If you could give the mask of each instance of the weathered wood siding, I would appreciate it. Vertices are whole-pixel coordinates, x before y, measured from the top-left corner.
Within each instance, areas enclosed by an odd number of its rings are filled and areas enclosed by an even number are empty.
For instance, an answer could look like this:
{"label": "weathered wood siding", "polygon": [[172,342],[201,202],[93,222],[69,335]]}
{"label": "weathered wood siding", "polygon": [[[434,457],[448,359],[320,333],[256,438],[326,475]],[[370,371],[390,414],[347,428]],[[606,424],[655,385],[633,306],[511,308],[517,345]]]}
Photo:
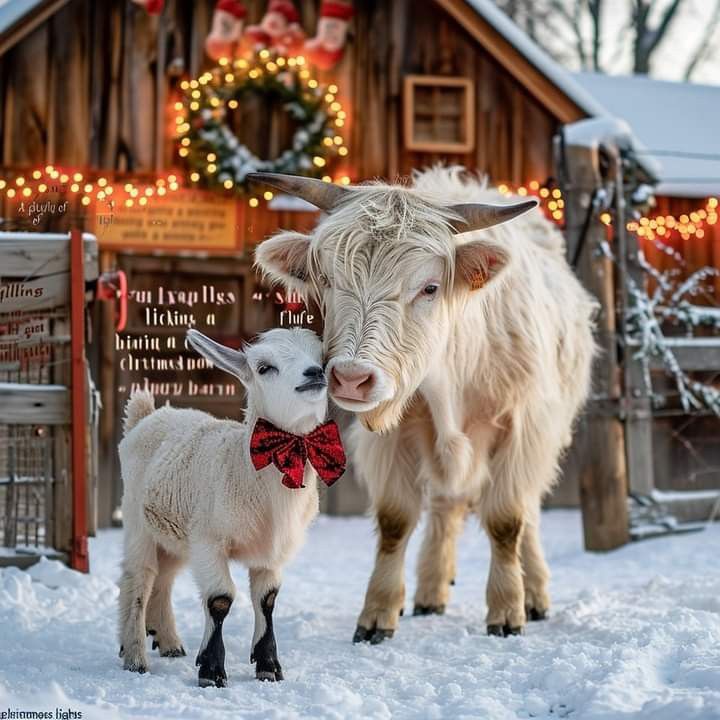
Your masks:
{"label": "weathered wood siding", "polygon": [[[346,58],[334,69],[320,76],[339,85],[341,99],[350,111],[346,129],[350,150],[346,169],[353,178],[392,177],[438,162],[453,162],[487,173],[495,181],[525,182],[531,179],[545,180],[551,172],[551,140],[557,120],[524,91],[460,25],[431,0],[418,3],[407,0],[357,1]],[[148,16],[142,8],[123,0],[73,0],[0,58],[1,128],[1,166],[29,166],[50,162],[66,166],[149,171],[174,165],[173,145],[166,132],[168,99],[184,74],[194,76],[210,64],[203,51],[214,4],[211,0],[169,0],[163,19]],[[476,89],[476,143],[472,153],[456,155],[408,152],[402,138],[402,79],[408,73],[454,75],[472,78]],[[319,0],[302,0],[298,4],[309,35],[315,31]],[[248,0],[248,24],[260,20],[265,2]]]}

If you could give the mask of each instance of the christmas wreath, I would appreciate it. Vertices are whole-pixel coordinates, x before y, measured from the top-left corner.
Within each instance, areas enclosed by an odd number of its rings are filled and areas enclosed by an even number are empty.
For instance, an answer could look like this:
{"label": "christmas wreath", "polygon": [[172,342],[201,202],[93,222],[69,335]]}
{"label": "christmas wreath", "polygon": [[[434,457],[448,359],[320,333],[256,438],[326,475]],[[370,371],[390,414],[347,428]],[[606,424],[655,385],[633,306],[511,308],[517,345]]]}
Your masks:
{"label": "christmas wreath", "polygon": [[[248,191],[246,175],[256,172],[276,172],[321,177],[329,181],[328,168],[335,156],[345,157],[348,153],[341,132],[346,115],[336,97],[338,89],[335,85],[324,86],[311,76],[303,57],[286,57],[274,54],[265,49],[250,58],[240,58],[233,61],[221,59],[219,65],[196,79],[180,83],[184,98],[175,105],[177,111],[176,122],[179,154],[189,164],[191,181],[213,189]],[[278,103],[294,120],[296,127],[289,147],[274,159],[261,159],[239,141],[227,122],[228,110],[235,110],[252,93],[259,94],[274,103]]]}

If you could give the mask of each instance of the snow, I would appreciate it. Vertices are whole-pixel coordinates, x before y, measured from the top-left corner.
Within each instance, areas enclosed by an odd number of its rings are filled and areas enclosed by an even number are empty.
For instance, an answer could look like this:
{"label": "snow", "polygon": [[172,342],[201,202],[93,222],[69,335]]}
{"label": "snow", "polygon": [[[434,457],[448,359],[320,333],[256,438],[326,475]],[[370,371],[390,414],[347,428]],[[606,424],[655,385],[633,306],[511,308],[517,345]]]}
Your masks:
{"label": "snow", "polygon": [[[115,628],[121,530],[104,530],[91,543],[92,574],[83,576],[47,559],[26,572],[12,568],[0,570],[0,710],[65,708],[83,712],[83,718],[338,718],[493,718],[566,718],[587,720],[629,718],[704,720],[720,717],[720,579],[716,573],[720,527],[637,543],[608,554],[590,554],[582,551],[580,514],[575,511],[550,511],[543,516],[543,539],[552,571],[553,613],[547,622],[530,624],[525,637],[486,637],[484,627],[484,588],[489,556],[487,540],[470,520],[459,545],[457,584],[446,616],[412,618],[413,577],[409,571],[406,613],[396,637],[380,646],[354,645],[350,642],[371,566],[375,541],[369,519],[320,517],[310,530],[307,544],[287,571],[276,609],[276,630],[286,681],[278,684],[258,683],[248,662],[252,629],[252,616],[244,568],[233,566],[239,594],[225,626],[229,687],[222,689],[196,687],[195,654],[201,637],[203,617],[190,575],[180,575],[173,595],[179,629],[189,656],[167,660],[150,652],[150,673],[141,676],[122,671]],[[420,533],[414,535],[407,555],[410,572],[419,549]]]}
{"label": "snow", "polygon": [[652,158],[661,166],[659,174],[660,184],[655,191],[660,195],[703,198],[720,194],[720,156],[718,156],[717,119],[720,112],[720,87],[714,86],[656,80],[643,76],[611,76],[592,73],[577,73],[575,80],[610,112],[627,121],[643,145],[650,150],[660,151],[659,155],[648,154],[640,159]]}
{"label": "snow", "polygon": [[575,79],[572,73],[568,72],[537,44],[501,10],[497,6],[492,0],[465,0],[477,13],[538,70],[556,86],[582,110],[591,116],[603,116],[609,114],[605,107]]}

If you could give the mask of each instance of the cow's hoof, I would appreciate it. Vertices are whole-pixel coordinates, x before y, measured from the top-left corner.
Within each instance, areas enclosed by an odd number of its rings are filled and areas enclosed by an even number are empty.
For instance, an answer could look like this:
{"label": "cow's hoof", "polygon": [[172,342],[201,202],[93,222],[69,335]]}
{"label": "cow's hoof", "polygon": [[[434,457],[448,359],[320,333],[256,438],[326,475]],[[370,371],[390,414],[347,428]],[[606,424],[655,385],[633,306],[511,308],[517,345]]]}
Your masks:
{"label": "cow's hoof", "polygon": [[357,643],[369,641],[373,631],[369,629],[362,626],[358,625],[355,632],[353,636],[353,643]]}
{"label": "cow's hoof", "polygon": [[[173,648],[169,648],[163,651],[159,654],[163,657],[174,658],[182,657],[186,656],[186,650],[181,646]],[[155,643],[153,648],[155,650]]]}
{"label": "cow's hoof", "polygon": [[353,643],[368,642],[371,644],[376,645],[381,643],[386,639],[393,637],[394,633],[394,629],[381,629],[375,628],[369,629],[362,626],[358,626],[353,637]]}
{"label": "cow's hoof", "polygon": [[369,640],[370,644],[374,645],[381,644],[385,639],[389,639],[393,637],[394,633],[394,629],[375,629],[372,634]]}
{"label": "cow's hoof", "polygon": [[414,605],[413,616],[434,615],[443,615],[445,612],[445,605],[443,604],[441,605]]}
{"label": "cow's hoof", "polygon": [[130,659],[126,657],[124,664],[124,669],[132,672],[136,672],[140,674],[145,674],[148,670],[148,663],[140,659]]}
{"label": "cow's hoof", "polygon": [[540,610],[536,608],[532,607],[526,609],[528,620],[533,621],[541,621],[547,619],[548,615],[548,611],[546,609]]}
{"label": "cow's hoof", "polygon": [[206,674],[201,671],[198,678],[198,685],[203,688],[208,687],[215,687],[222,688],[227,686],[227,677],[224,671],[219,671]]}
{"label": "cow's hoof", "polygon": [[507,624],[503,625],[497,624],[489,624],[487,627],[487,635],[492,636],[507,637],[513,635],[523,635],[523,626],[513,627]]}

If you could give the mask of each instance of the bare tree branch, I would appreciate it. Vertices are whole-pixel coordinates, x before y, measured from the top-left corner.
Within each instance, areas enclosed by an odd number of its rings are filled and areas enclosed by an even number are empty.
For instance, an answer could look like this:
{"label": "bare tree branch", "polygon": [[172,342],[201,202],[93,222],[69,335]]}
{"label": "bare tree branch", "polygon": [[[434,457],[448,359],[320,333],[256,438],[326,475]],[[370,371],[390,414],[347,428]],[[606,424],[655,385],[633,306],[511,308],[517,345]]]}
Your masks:
{"label": "bare tree branch", "polygon": [[588,7],[592,21],[592,56],[593,62],[592,66],[594,71],[600,71],[600,56],[602,41],[601,24],[603,0],[588,0]]}
{"label": "bare tree branch", "polygon": [[696,49],[684,73],[684,80],[689,81],[697,68],[698,64],[704,59],[720,23],[720,0],[717,0],[711,18],[707,25],[701,40]]}

